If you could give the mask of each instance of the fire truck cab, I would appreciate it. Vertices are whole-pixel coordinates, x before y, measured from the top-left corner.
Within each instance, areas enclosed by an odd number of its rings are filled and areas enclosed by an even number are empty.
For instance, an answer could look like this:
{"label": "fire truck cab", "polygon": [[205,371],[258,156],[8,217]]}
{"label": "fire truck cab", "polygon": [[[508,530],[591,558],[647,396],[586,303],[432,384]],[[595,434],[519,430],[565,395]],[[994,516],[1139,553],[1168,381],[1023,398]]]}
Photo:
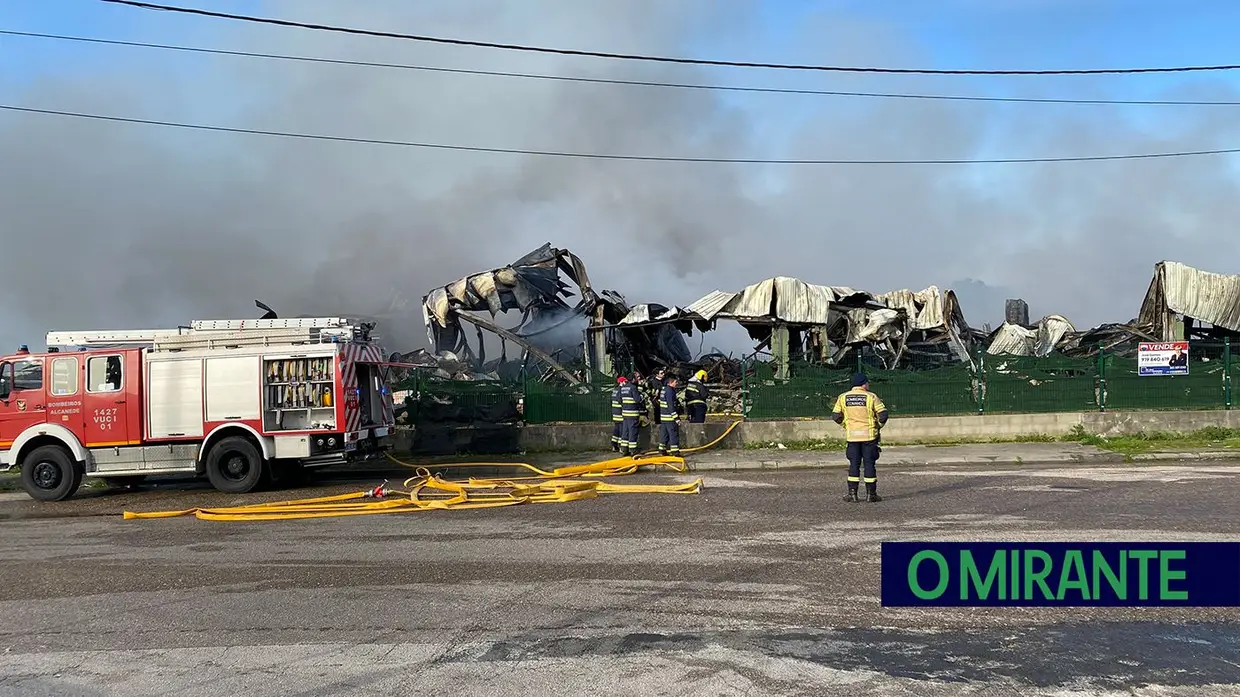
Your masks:
{"label": "fire truck cab", "polygon": [[243,494],[270,480],[274,469],[312,468],[378,456],[388,449],[395,420],[383,350],[370,335],[370,325],[341,318],[293,318],[195,321],[190,326],[167,330],[49,332],[46,353],[32,354],[25,350],[0,359],[0,471],[18,466],[24,490],[35,500],[56,501],[71,498],[85,477],[100,477],[120,485],[137,482],[149,475],[182,474],[205,475],[217,490]]}

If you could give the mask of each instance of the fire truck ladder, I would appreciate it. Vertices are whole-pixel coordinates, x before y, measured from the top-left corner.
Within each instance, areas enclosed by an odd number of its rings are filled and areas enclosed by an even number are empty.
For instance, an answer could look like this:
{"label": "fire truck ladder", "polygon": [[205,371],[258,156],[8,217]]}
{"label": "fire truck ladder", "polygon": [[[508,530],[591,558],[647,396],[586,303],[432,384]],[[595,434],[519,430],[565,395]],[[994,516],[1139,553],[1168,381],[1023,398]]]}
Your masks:
{"label": "fire truck ladder", "polygon": [[290,318],[286,319],[196,320],[187,328],[117,331],[56,331],[47,333],[46,342],[48,347],[111,348],[118,347],[147,347],[156,352],[251,346],[271,346],[359,341],[369,341],[369,326],[344,318]]}

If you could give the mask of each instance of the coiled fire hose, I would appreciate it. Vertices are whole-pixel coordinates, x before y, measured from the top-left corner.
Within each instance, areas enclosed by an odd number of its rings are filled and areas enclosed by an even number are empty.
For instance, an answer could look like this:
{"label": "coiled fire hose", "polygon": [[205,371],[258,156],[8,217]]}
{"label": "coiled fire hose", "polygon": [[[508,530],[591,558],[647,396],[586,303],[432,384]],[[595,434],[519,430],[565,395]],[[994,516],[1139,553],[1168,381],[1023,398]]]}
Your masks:
{"label": "coiled fire hose", "polygon": [[[642,455],[619,457],[588,464],[560,467],[548,471],[527,463],[499,462],[449,463],[441,467],[517,467],[533,472],[533,476],[485,479],[447,480],[433,474],[425,467],[403,462],[390,455],[386,456],[394,462],[414,470],[415,475],[403,481],[404,489],[390,488],[384,484],[363,492],[222,508],[196,508],[170,511],[122,512],[125,520],[189,516],[212,521],[269,521],[368,515],[435,510],[492,508],[533,503],[564,503],[606,494],[636,493],[697,494],[701,491],[702,479],[684,484],[660,485],[651,484],[627,485],[602,482],[599,478],[631,474],[646,465],[666,466],[676,472],[688,471],[683,457]],[[741,421],[730,425],[720,437],[705,445],[681,452],[685,453],[705,450],[723,440]]]}

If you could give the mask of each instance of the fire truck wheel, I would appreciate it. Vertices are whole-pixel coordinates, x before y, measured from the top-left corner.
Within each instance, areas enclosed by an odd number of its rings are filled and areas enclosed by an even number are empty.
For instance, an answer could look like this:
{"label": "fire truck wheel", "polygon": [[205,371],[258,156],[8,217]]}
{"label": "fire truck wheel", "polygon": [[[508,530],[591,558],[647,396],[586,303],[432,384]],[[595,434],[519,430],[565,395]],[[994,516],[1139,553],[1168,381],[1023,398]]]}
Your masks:
{"label": "fire truck wheel", "polygon": [[84,475],[83,471],[63,447],[55,445],[45,445],[32,450],[21,462],[21,476],[23,487],[32,498],[42,501],[62,501],[72,496],[80,486]]}
{"label": "fire truck wheel", "polygon": [[213,446],[208,456],[205,469],[209,480],[215,489],[228,493],[247,493],[257,488],[263,482],[265,466],[261,453],[255,444],[245,437],[228,437],[220,441]]}

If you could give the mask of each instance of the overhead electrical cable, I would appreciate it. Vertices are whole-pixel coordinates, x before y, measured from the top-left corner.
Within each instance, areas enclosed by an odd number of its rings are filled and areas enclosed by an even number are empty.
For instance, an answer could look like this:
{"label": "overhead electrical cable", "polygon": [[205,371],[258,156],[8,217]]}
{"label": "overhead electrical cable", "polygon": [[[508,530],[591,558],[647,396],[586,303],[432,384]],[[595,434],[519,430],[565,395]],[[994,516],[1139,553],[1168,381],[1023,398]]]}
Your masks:
{"label": "overhead electrical cable", "polygon": [[1227,71],[1240,69],[1240,64],[1223,65],[1137,68],[1092,69],[1006,70],[854,67],[714,60],[568,49],[490,42],[362,29],[221,12],[129,0],[100,0],[102,2],[152,10],[164,11],[255,23],[376,37],[399,39],[430,43],[488,48],[515,51],[680,64],[811,71],[859,73],[960,75],[1084,75],[1194,72],[1209,71]]}
{"label": "overhead electrical cable", "polygon": [[125,117],[0,104],[0,110],[103,121],[171,127],[175,128],[323,141],[329,141],[457,151],[544,156],[580,159],[735,164],[808,165],[931,165],[1043,163],[1154,159],[1229,154],[1240,153],[1240,148],[1115,155],[993,159],[925,159],[891,160],[795,159],[718,158],[634,155],[574,152],[445,144],[276,131]]}
{"label": "overhead electrical cable", "polygon": [[6,35],[206,54],[281,60],[287,61],[445,73],[615,85],[778,94],[928,100],[1103,105],[1240,106],[1240,101],[1176,100],[1128,100],[1049,98],[994,97],[983,96],[845,91],[687,83],[599,78],[504,71],[455,68],[410,64],[338,59],[310,56],[231,50],[145,42],[140,42],[7,30],[0,30],[0,35]]}

